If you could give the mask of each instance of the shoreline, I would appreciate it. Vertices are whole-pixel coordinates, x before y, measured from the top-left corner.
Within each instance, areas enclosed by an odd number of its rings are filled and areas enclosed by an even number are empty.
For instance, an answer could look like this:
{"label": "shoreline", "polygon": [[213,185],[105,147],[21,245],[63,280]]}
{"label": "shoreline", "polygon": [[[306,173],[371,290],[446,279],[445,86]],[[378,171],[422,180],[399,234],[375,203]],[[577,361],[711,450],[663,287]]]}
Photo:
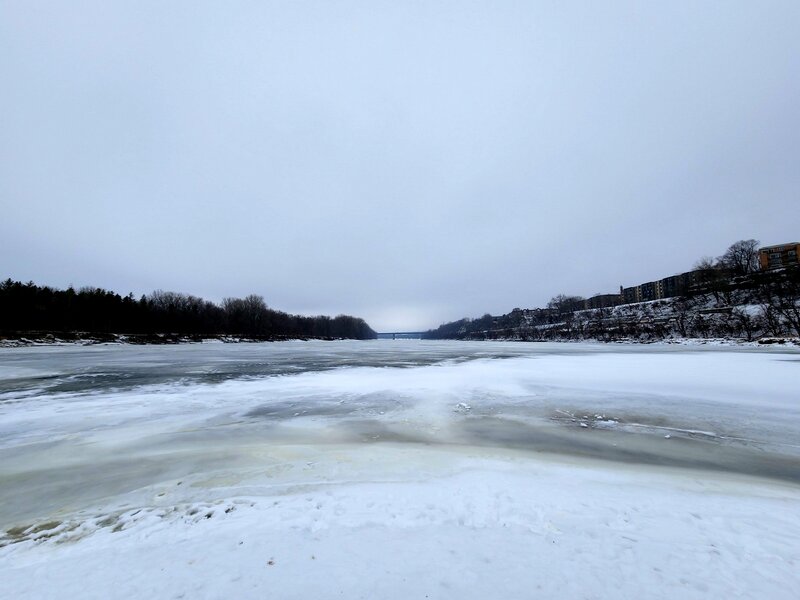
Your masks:
{"label": "shoreline", "polygon": [[[336,341],[340,340],[371,341],[367,339],[344,338],[324,336],[274,335],[191,334],[171,333],[137,333],[133,334],[82,332],[57,332],[43,331],[26,333],[18,332],[0,333],[0,349],[7,348],[106,345],[169,345],[211,343],[257,343],[291,341]],[[684,338],[667,338],[655,340],[622,339],[608,340],[595,339],[527,340],[516,338],[476,339],[430,338],[417,341],[506,342],[552,343],[592,343],[608,345],[664,345],[746,347],[758,348],[772,346],[789,348],[800,347],[800,337],[785,337],[765,336],[754,340],[715,337],[703,338],[688,337]]]}
{"label": "shoreline", "polygon": [[[377,463],[395,465],[392,478],[380,474],[362,452],[351,455],[358,472],[351,478],[325,476],[335,459],[311,464],[302,452],[288,462],[293,468],[271,476],[192,487],[191,480],[166,479],[140,489],[131,497],[111,498],[74,512],[26,522],[11,530],[1,551],[4,579],[12,596],[45,598],[54,585],[67,597],[178,597],[190,589],[194,596],[257,598],[272,594],[284,598],[327,597],[347,590],[365,598],[390,583],[396,597],[485,598],[501,586],[509,598],[526,598],[534,588],[549,597],[586,598],[587,585],[594,597],[636,596],[648,589],[653,597],[755,597],[789,598],[797,576],[791,566],[798,553],[792,543],[800,528],[796,510],[798,488],[755,479],[665,471],[597,468],[593,463],[550,461],[546,457],[488,456],[477,458],[433,451],[375,448]],[[582,578],[555,566],[573,562],[579,556]],[[697,571],[697,563],[714,560],[713,578]],[[46,566],[48,578],[35,576]],[[654,586],[653,572],[664,577]],[[419,576],[407,578],[409,569]]]}
{"label": "shoreline", "polygon": [[140,345],[169,345],[207,343],[255,343],[289,341],[333,341],[352,338],[342,338],[323,336],[281,335],[263,335],[197,334],[162,333],[132,334],[81,332],[32,332],[26,333],[0,334],[0,348],[13,348],[34,347],[106,345],[111,344]]}

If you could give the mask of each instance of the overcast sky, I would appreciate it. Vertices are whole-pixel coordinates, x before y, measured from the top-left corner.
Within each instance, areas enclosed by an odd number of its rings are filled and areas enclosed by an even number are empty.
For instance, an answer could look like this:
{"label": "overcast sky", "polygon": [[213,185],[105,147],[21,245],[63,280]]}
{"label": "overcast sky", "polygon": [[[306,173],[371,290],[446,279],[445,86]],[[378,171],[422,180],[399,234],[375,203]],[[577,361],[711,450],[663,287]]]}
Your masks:
{"label": "overcast sky", "polygon": [[138,295],[162,288],[214,299],[260,293],[270,306],[292,312],[360,315],[379,331],[416,330],[458,318],[544,305],[557,292],[591,295],[685,271],[704,255],[717,256],[738,238],[757,238],[767,245],[800,239],[800,2],[602,2],[404,1],[48,2],[0,0],[0,276],[62,287],[92,285]]}

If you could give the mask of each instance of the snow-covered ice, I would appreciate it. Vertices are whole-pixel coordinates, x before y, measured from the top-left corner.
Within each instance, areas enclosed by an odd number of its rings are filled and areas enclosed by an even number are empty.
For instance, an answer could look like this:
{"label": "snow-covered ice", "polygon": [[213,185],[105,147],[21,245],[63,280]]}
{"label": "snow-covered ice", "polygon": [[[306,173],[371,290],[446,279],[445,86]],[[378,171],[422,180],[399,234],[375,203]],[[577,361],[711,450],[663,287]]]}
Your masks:
{"label": "snow-covered ice", "polygon": [[384,341],[159,347],[117,346],[1,349],[0,358],[0,596],[12,598],[302,598],[312,597],[547,598],[795,598],[800,578],[800,352],[788,350],[599,345]]}

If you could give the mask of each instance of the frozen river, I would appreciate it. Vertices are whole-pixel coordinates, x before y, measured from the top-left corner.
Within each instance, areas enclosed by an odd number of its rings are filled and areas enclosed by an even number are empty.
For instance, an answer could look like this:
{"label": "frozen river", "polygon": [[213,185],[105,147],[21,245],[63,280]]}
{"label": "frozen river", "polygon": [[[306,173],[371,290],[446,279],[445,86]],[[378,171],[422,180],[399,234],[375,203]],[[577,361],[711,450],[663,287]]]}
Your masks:
{"label": "frozen river", "polygon": [[[432,342],[406,341],[304,342],[162,346],[77,346],[0,349],[0,575],[20,597],[108,597],[112,590],[126,589],[125,597],[263,597],[270,589],[278,597],[385,596],[384,583],[399,597],[486,597],[506,580],[506,597],[525,597],[525,590],[538,589],[568,598],[633,596],[652,584],[666,596],[790,597],[800,565],[800,351],[669,346]],[[625,559],[653,570],[619,573],[614,583],[594,581],[588,590],[563,577],[578,567],[585,577],[624,567]],[[120,589],[118,568],[103,562],[108,550],[135,567]],[[45,564],[61,595],[32,575]],[[205,559],[224,572],[213,578],[197,568]],[[486,589],[463,578],[483,568]],[[717,565],[713,574],[696,572],[697,559]],[[447,564],[452,579],[439,577],[438,561]],[[80,575],[90,568],[94,574],[88,590]],[[148,561],[163,551],[159,570]],[[584,564],[574,564],[576,553],[588,553]],[[297,571],[286,571],[284,552]],[[683,535],[678,547],[668,540]]]}

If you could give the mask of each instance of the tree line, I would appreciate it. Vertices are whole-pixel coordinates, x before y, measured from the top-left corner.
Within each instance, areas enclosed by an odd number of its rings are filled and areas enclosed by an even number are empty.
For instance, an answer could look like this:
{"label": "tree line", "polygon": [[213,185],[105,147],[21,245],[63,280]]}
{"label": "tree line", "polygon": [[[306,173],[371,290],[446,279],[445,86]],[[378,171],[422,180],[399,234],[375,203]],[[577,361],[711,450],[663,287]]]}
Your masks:
{"label": "tree line", "polygon": [[290,314],[269,308],[261,295],[250,295],[244,298],[225,298],[220,305],[192,295],[159,290],[136,299],[132,294],[125,296],[100,288],[84,287],[77,290],[72,287],[65,290],[7,279],[0,284],[0,331],[6,335],[30,332],[83,332],[125,334],[145,334],[224,335],[254,337],[259,339],[312,337],[327,338],[374,339],[376,334],[363,319],[346,315],[310,317]]}

